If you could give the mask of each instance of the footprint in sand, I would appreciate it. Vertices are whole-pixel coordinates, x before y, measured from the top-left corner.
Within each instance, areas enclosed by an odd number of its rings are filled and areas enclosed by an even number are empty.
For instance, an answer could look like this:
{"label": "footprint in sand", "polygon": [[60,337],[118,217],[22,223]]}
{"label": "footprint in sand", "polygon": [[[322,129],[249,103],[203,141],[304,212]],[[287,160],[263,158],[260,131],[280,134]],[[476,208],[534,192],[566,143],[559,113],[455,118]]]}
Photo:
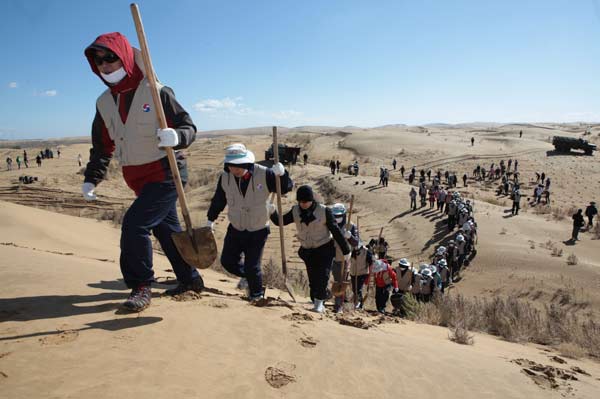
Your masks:
{"label": "footprint in sand", "polygon": [[284,362],[280,362],[273,366],[268,367],[265,371],[265,379],[269,385],[275,388],[280,388],[291,383],[297,381],[294,373],[296,366],[293,364]]}
{"label": "footprint in sand", "polygon": [[39,339],[39,342],[43,345],[61,345],[66,343],[75,341],[79,337],[79,332],[75,330],[65,330],[63,331],[59,330],[56,334],[45,337]]}
{"label": "footprint in sand", "polygon": [[319,341],[314,338],[309,336],[307,336],[299,339],[299,343],[304,347],[308,348],[312,348],[316,347],[316,346],[318,342]]}

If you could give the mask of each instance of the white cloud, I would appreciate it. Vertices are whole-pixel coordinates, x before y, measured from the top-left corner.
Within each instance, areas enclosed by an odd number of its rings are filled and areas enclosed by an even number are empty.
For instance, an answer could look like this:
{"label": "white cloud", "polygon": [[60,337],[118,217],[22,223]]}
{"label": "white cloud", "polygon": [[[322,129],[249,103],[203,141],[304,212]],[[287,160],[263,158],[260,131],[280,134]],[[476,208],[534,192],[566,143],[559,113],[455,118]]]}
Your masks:
{"label": "white cloud", "polygon": [[210,113],[222,110],[233,110],[242,105],[236,101],[241,101],[242,97],[231,98],[227,97],[220,100],[218,99],[206,99],[194,104],[193,108],[200,112],[206,112]]}
{"label": "white cloud", "polygon": [[271,112],[270,111],[258,110],[246,105],[242,102],[243,98],[238,96],[233,98],[227,97],[220,99],[208,99],[202,100],[193,105],[193,107],[196,111],[209,114],[214,117],[219,116],[235,115],[245,117],[260,117],[281,120],[287,120],[300,117],[303,113],[292,110],[286,110]]}
{"label": "white cloud", "polygon": [[8,87],[12,89],[13,89],[18,87],[18,83],[16,82],[9,82]]}
{"label": "white cloud", "polygon": [[53,89],[51,90],[47,90],[39,93],[40,96],[48,97],[52,97],[57,96],[58,93],[57,90]]}

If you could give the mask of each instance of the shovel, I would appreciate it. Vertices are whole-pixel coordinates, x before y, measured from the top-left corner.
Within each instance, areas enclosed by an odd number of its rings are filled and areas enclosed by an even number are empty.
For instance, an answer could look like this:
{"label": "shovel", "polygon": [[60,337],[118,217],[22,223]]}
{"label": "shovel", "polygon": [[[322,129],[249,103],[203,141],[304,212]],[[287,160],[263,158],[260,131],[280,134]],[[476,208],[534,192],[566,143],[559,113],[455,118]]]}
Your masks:
{"label": "shovel", "polygon": [[[282,209],[281,196],[281,185],[280,178],[276,175],[275,181],[276,185],[277,203],[278,220],[280,236],[280,243],[282,262],[282,270],[284,277],[284,286],[294,302],[296,301],[292,288],[288,280],[287,269],[287,262],[285,254],[285,245],[284,230]],[[279,157],[277,131],[277,127],[273,126],[273,151],[275,164],[279,163]]]}
{"label": "shovel", "polygon": [[[177,165],[174,151],[172,147],[164,147],[176,187],[179,201],[186,227],[185,231],[172,234],[172,239],[179,253],[187,264],[193,267],[202,269],[207,268],[214,262],[217,256],[217,247],[211,227],[205,227],[197,229],[193,228],[186,201],[183,186]],[[140,46],[147,78],[150,86],[160,129],[168,128],[157,85],[157,81],[151,60],[139,9],[137,5],[133,2],[130,6],[136,29]]]}
{"label": "shovel", "polygon": [[[340,273],[341,275],[341,282],[334,282],[332,285],[332,294],[336,297],[344,297],[347,289],[350,285],[350,282],[348,280],[348,274],[343,270],[347,268],[345,263]],[[351,197],[348,215],[347,222],[348,226],[351,227],[351,220],[353,207],[354,195],[351,196]]]}

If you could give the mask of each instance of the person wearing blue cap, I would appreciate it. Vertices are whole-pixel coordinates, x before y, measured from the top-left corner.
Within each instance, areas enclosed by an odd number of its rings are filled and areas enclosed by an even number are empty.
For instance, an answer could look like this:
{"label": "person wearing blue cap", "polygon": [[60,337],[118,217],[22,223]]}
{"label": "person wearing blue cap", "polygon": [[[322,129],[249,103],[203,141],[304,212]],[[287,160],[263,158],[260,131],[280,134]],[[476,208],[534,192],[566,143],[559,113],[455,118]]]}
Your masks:
{"label": "person wearing blue cap", "polygon": [[282,164],[277,162],[271,169],[256,163],[254,154],[242,144],[236,143],[225,148],[224,169],[219,178],[216,189],[207,213],[207,226],[214,230],[214,222],[227,205],[229,223],[221,255],[221,263],[227,271],[241,278],[238,288],[248,289],[248,297],[251,302],[259,301],[265,295],[262,280],[261,259],[265,243],[270,232],[269,223],[269,215],[275,208],[269,200],[270,193],[276,192],[276,179],[280,178],[282,195],[288,192],[293,188],[293,183]]}

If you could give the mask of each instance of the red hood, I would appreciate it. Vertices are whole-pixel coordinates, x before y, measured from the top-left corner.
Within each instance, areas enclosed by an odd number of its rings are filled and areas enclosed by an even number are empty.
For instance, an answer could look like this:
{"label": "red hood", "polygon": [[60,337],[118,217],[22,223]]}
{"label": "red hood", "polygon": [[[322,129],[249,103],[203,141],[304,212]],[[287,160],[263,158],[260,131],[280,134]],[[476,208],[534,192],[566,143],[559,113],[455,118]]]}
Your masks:
{"label": "red hood", "polygon": [[[134,51],[127,38],[119,32],[114,32],[101,35],[89,46],[85,50],[85,55],[93,72],[110,88],[112,93],[119,93],[136,88],[144,76],[141,70],[135,62]],[[128,75],[122,81],[117,84],[112,86],[102,78],[98,69],[93,60],[94,51],[99,48],[103,49],[107,49],[115,53],[121,60],[125,71]]]}

